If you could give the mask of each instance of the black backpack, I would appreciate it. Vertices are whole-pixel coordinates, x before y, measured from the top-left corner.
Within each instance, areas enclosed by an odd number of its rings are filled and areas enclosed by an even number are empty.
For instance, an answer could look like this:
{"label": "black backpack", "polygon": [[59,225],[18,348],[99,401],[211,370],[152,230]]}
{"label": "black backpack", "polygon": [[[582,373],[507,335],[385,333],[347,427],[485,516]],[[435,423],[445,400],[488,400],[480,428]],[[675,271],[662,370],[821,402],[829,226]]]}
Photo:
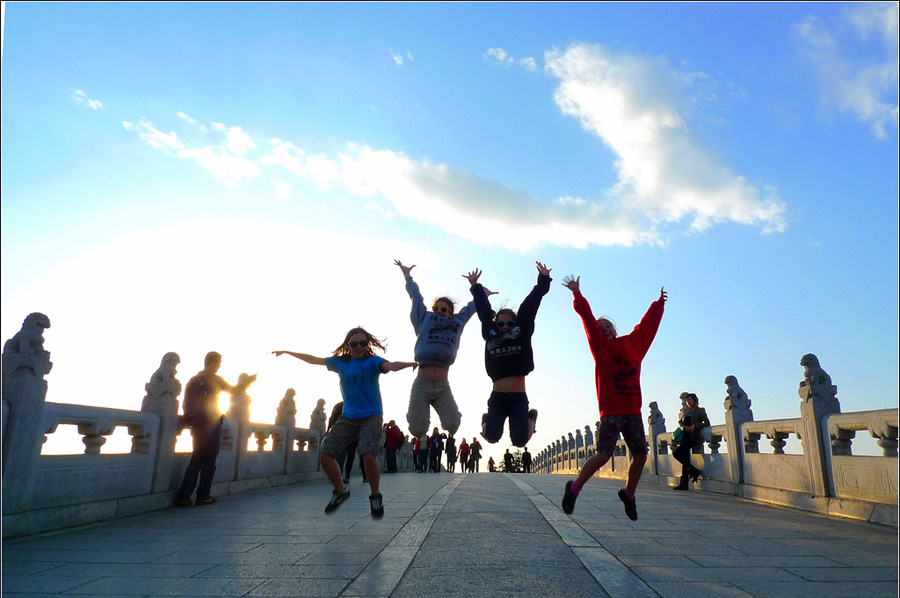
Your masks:
{"label": "black backpack", "polygon": [[200,423],[206,419],[206,399],[210,392],[210,388],[202,376],[195,376],[186,384],[183,406],[184,415],[189,424]]}

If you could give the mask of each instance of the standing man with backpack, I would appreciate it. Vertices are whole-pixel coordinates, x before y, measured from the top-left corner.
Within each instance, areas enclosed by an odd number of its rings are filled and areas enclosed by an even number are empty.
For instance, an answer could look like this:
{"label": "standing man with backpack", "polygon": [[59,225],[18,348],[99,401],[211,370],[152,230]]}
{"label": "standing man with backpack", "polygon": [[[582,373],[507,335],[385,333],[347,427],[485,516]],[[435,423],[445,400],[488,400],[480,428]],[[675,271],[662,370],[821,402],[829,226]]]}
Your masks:
{"label": "standing man with backpack", "polygon": [[186,386],[183,404],[184,417],[183,421],[191,428],[193,439],[193,450],[191,459],[184,476],[181,488],[176,499],[176,506],[188,506],[192,504],[191,498],[198,481],[196,505],[210,505],[218,501],[210,495],[212,482],[216,467],[215,463],[219,452],[222,428],[225,419],[218,408],[218,399],[220,392],[225,391],[232,395],[240,395],[257,379],[256,374],[248,377],[236,386],[229,384],[217,373],[221,365],[222,356],[216,352],[210,352],[205,357],[203,370],[189,380]]}

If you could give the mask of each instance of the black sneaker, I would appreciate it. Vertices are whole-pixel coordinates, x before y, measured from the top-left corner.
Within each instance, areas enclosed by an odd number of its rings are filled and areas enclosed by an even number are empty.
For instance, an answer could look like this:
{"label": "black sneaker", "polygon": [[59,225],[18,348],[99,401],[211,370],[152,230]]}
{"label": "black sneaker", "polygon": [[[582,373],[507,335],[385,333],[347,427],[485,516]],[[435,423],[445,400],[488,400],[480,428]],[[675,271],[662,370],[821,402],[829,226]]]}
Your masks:
{"label": "black sneaker", "polygon": [[211,505],[217,503],[217,499],[213,497],[208,497],[204,498],[197,498],[195,504],[196,506]]}
{"label": "black sneaker", "polygon": [[574,481],[568,481],[565,486],[564,496],[562,500],[562,507],[563,511],[567,514],[571,514],[574,510],[574,508],[577,497],[570,489],[570,488]]}
{"label": "black sneaker", "polygon": [[350,494],[349,488],[344,490],[346,491],[342,492],[333,491],[331,499],[327,506],[325,508],[325,513],[330,513],[336,510],[343,502],[349,498]]}
{"label": "black sneaker", "polygon": [[178,496],[175,501],[175,505],[184,507],[185,506],[191,506],[193,503],[190,497]]}
{"label": "black sneaker", "polygon": [[370,495],[369,498],[372,518],[381,518],[384,514],[383,502],[382,497],[380,493],[376,495]]}
{"label": "black sneaker", "polygon": [[624,489],[619,489],[618,496],[624,504],[626,514],[630,520],[634,521],[638,519],[636,507],[636,501],[633,499],[629,499]]}
{"label": "black sneaker", "polygon": [[528,417],[533,423],[534,428],[535,426],[534,432],[536,432],[536,420],[538,416],[538,411],[535,409],[531,409],[528,413]]}

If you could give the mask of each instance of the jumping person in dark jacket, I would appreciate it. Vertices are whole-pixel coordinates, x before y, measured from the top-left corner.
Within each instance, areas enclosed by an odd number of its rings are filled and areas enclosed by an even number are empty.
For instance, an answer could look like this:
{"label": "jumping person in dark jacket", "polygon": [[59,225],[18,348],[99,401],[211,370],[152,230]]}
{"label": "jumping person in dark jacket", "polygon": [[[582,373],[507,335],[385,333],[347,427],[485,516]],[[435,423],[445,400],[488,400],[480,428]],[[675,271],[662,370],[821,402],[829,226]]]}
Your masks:
{"label": "jumping person in dark jacket", "polygon": [[493,294],[477,282],[482,272],[477,269],[465,276],[469,280],[477,312],[482,325],[482,335],[485,341],[485,368],[493,383],[493,390],[488,401],[488,410],[482,420],[482,435],[489,443],[496,443],[502,437],[505,420],[509,418],[511,442],[518,447],[524,447],[533,434],[537,411],[529,408],[529,402],[525,390],[525,376],[534,369],[533,352],[531,342],[534,331],[536,315],[542,299],[551,286],[550,269],[540,262],[535,262],[539,273],[537,283],[516,312],[510,309],[501,309],[494,315],[487,297]]}

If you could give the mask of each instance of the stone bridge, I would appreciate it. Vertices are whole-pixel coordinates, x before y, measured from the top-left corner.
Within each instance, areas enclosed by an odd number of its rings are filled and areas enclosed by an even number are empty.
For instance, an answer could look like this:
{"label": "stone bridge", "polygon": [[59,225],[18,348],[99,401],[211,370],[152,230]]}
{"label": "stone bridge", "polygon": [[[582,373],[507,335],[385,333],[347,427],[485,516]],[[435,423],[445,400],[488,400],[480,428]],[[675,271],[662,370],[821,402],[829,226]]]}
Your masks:
{"label": "stone bridge", "polygon": [[3,541],[3,597],[23,598],[54,596],[181,597],[324,597],[419,598],[426,596],[513,598],[581,597],[802,598],[893,598],[897,596],[898,538],[895,528],[766,505],[736,497],[697,491],[673,493],[665,484],[641,483],[637,493],[638,521],[627,520],[616,492],[622,482],[594,478],[583,490],[571,518],[558,508],[566,476],[542,474],[397,474],[382,477],[385,517],[374,521],[369,514],[367,487],[358,476],[351,479],[351,499],[330,516],[322,512],[332,489],[324,479],[225,496],[212,506],[174,507],[70,530]]}

